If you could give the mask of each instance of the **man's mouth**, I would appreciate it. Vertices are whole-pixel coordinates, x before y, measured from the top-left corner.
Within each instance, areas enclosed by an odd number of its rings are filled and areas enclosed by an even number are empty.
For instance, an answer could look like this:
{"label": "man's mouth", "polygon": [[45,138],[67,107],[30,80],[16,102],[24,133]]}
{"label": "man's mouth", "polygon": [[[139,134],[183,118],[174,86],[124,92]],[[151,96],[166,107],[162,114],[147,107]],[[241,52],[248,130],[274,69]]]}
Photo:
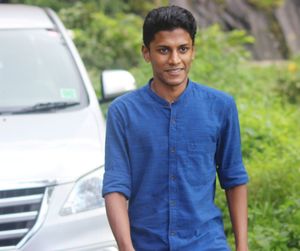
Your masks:
{"label": "man's mouth", "polygon": [[171,74],[175,74],[178,73],[184,69],[182,68],[173,68],[172,69],[168,69],[165,71]]}

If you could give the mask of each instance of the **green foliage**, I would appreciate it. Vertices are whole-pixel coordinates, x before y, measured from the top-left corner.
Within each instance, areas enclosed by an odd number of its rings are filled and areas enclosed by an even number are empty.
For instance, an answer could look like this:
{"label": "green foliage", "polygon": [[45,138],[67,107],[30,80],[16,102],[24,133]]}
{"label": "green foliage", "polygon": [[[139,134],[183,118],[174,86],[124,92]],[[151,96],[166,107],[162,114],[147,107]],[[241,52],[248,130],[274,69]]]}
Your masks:
{"label": "green foliage", "polygon": [[129,0],[128,3],[128,10],[129,12],[138,13],[142,16],[145,17],[148,12],[155,7],[157,7],[163,5],[168,5],[169,0],[162,0],[158,1],[148,0],[144,1],[136,0]]}
{"label": "green foliage", "polygon": [[17,3],[21,4],[34,5],[43,7],[47,7],[51,8],[56,11],[57,11],[62,8],[66,7],[70,7],[72,5],[73,1],[69,0],[62,1],[58,0],[21,0],[10,0],[11,3]]}
{"label": "green foliage", "polygon": [[277,84],[275,88],[279,95],[281,95],[286,98],[289,102],[294,103],[300,103],[300,58],[298,58],[285,65],[282,65],[283,70],[279,71],[281,73],[280,74],[277,80]]}
{"label": "green foliage", "polygon": [[[78,3],[85,5],[94,5],[94,11],[100,11],[108,15],[112,16],[119,13],[134,13],[143,16],[151,9],[155,6],[152,0],[146,0],[142,1],[136,0],[125,0],[127,1],[121,0],[79,0],[81,1],[75,0],[10,0],[11,3],[18,3],[31,5],[35,5],[45,7],[49,7],[57,11],[63,8],[69,8]],[[162,4],[167,4],[168,1],[164,0],[165,1],[158,1]]]}
{"label": "green foliage", "polygon": [[254,42],[253,38],[249,36],[242,30],[237,30],[227,33],[222,32],[219,26],[216,25],[204,30],[199,31],[199,34],[196,39],[196,58],[193,64],[193,68],[191,72],[191,78],[197,77],[201,82],[206,83],[208,82],[213,83],[214,87],[219,88],[235,79],[238,64],[251,56],[244,46]]}
{"label": "green foliage", "polygon": [[296,212],[300,209],[299,199],[297,196],[300,186],[298,181],[300,177],[300,164],[299,149],[300,145],[299,126],[299,111],[292,106],[284,105],[276,98],[266,95],[266,98],[252,97],[256,100],[252,102],[245,100],[239,102],[242,134],[244,159],[251,178],[251,182],[249,188],[249,215],[250,243],[254,250],[292,250],[292,248],[300,248],[299,223],[299,216]]}
{"label": "green foliage", "polygon": [[256,7],[263,10],[272,10],[272,9],[277,7],[283,4],[284,0],[248,0],[250,4],[251,3],[252,4]]}
{"label": "green foliage", "polygon": [[[300,145],[299,124],[299,110],[294,106],[283,104],[280,99],[266,93],[261,93],[261,95],[251,95],[250,88],[248,97],[237,98],[238,104],[240,119],[244,161],[250,176],[249,191],[249,240],[250,250],[278,250],[282,251],[287,250],[299,250],[300,246],[299,223],[299,215],[300,209],[299,198],[300,182],[299,184],[300,172],[300,158],[299,153]],[[225,212],[225,229],[233,246],[233,237],[228,213],[226,211],[226,204],[223,195],[218,194],[217,200]],[[253,76],[253,80],[257,80],[255,72],[248,72]],[[237,88],[235,95],[239,97]]]}
{"label": "green foliage", "polygon": [[139,28],[142,24],[142,20],[139,16],[132,14],[126,14],[118,13],[113,18],[96,9],[94,4],[85,4],[78,2],[70,8],[62,9],[59,13],[66,26],[73,29],[75,37],[75,42],[86,65],[90,68],[96,68],[99,70],[110,68],[123,68],[127,69],[138,64],[140,61],[139,53],[141,44],[141,36]]}
{"label": "green foliage", "polygon": [[[127,14],[130,13],[134,13],[143,16],[145,16],[147,12],[151,9],[155,7],[154,1],[150,0],[146,0],[142,1],[138,0],[125,0],[127,1],[121,0],[94,0],[95,3],[97,3],[98,10],[102,11],[103,12],[108,15],[113,16],[117,14],[122,12]],[[166,1],[161,1],[164,2],[168,2]]]}

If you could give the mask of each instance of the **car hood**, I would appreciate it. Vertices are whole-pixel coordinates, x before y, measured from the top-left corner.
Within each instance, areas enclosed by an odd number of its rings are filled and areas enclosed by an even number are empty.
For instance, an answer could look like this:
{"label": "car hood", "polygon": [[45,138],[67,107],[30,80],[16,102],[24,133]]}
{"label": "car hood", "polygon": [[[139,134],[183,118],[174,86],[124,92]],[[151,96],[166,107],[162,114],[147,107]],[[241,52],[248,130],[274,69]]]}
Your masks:
{"label": "car hood", "polygon": [[41,182],[39,181],[58,183],[73,181],[86,173],[103,165],[104,161],[103,137],[100,123],[88,108],[80,110],[67,112],[41,114],[13,115],[5,117],[0,117],[0,164],[1,170],[0,183],[25,182]]}

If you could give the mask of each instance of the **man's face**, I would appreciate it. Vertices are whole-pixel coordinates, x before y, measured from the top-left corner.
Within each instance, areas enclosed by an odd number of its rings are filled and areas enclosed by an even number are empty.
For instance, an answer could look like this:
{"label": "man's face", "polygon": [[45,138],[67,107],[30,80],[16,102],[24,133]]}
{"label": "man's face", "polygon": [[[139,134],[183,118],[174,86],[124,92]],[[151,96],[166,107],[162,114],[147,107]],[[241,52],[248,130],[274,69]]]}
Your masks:
{"label": "man's face", "polygon": [[155,34],[154,40],[151,41],[149,47],[143,46],[142,50],[144,58],[147,62],[151,62],[153,71],[153,80],[155,84],[173,87],[181,85],[185,85],[187,82],[188,74],[194,55],[194,48],[191,37],[188,32],[180,28],[178,28],[171,31],[161,31]]}

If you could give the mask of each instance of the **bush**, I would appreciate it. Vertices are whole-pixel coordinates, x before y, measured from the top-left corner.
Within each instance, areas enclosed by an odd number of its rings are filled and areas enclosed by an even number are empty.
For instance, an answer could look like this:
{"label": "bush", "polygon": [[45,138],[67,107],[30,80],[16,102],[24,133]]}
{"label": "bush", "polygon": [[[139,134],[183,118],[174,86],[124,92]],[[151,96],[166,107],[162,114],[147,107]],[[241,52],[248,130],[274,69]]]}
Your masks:
{"label": "bush", "polygon": [[129,68],[138,64],[141,60],[139,56],[141,36],[138,26],[140,28],[142,24],[142,20],[139,16],[132,14],[117,14],[113,17],[106,15],[102,12],[95,9],[93,4],[82,4],[81,2],[77,2],[73,7],[66,9],[62,9],[59,13],[66,26],[74,30],[75,42],[85,63],[88,68],[96,68],[99,70],[119,68],[129,69]]}
{"label": "bush", "polygon": [[237,74],[240,74],[237,70],[239,64],[250,58],[250,53],[245,49],[244,45],[254,42],[253,38],[247,35],[244,31],[238,30],[226,33],[222,32],[219,26],[215,25],[207,29],[199,31],[196,40],[196,58],[193,63],[193,67],[190,75],[192,79],[196,79],[201,82],[205,83],[209,83],[214,87],[221,89],[230,82],[232,84],[239,84]]}
{"label": "bush", "polygon": [[300,59],[296,60],[294,60],[285,65],[280,69],[278,69],[279,77],[278,75],[277,84],[275,88],[275,89],[278,93],[280,95],[286,98],[288,102],[295,103],[300,103]]}

